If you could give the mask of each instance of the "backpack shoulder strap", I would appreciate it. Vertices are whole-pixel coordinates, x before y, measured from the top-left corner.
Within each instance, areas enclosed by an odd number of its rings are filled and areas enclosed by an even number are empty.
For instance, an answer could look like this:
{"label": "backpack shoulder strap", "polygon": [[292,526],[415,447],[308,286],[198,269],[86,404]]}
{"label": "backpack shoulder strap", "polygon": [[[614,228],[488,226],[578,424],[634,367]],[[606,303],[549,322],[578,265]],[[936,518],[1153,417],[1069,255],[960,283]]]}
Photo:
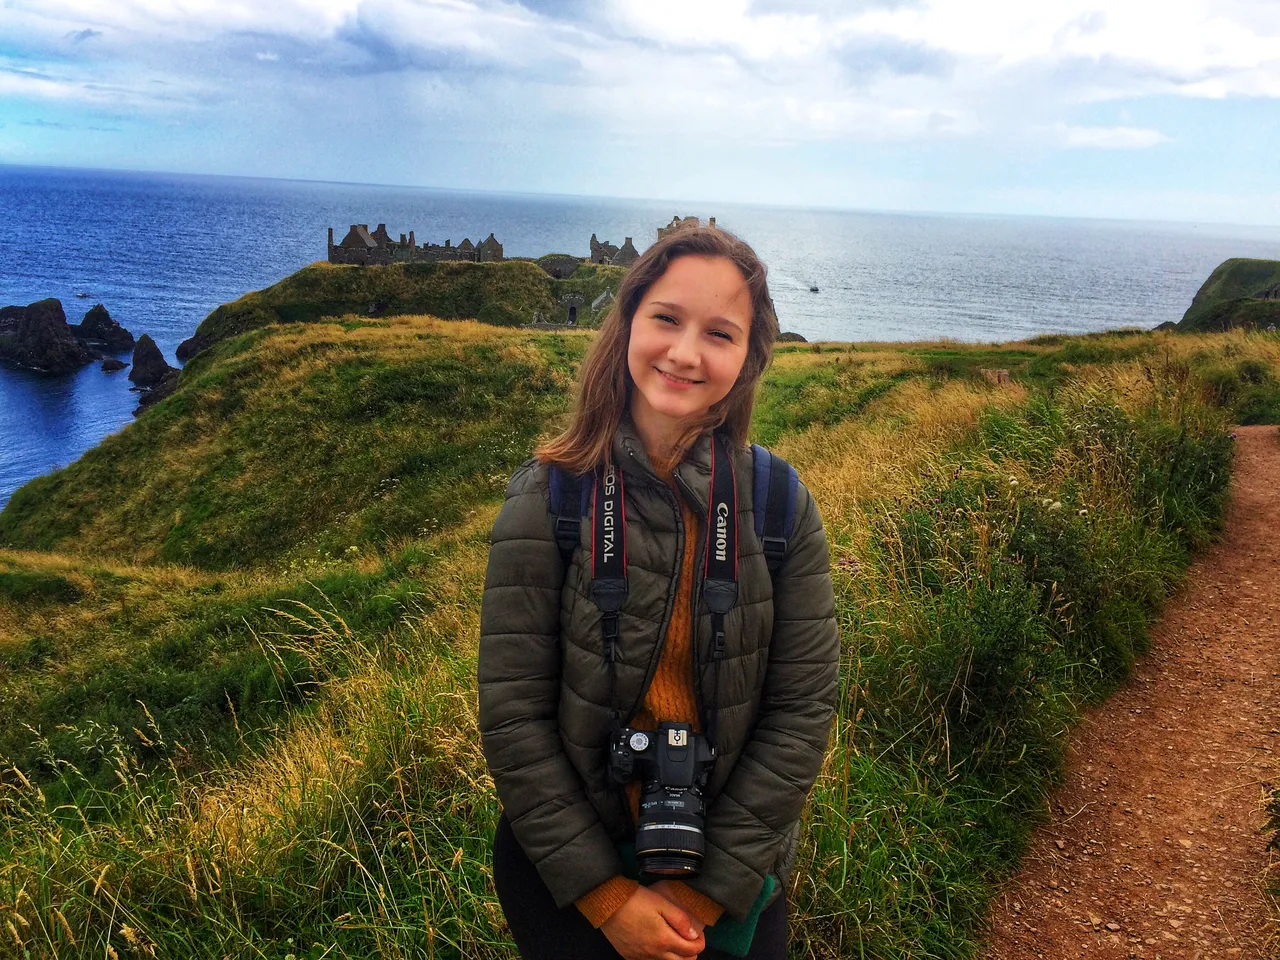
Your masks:
{"label": "backpack shoulder strap", "polygon": [[583,482],[584,477],[571,475],[557,464],[550,464],[549,468],[550,508],[557,542],[566,570],[571,563],[573,552],[580,542],[581,520],[586,513],[592,486]]}
{"label": "backpack shoulder strap", "polygon": [[771,575],[776,573],[786,553],[788,541],[794,530],[799,481],[797,472],[783,459],[760,445],[753,444],[753,507],[755,531],[761,542]]}

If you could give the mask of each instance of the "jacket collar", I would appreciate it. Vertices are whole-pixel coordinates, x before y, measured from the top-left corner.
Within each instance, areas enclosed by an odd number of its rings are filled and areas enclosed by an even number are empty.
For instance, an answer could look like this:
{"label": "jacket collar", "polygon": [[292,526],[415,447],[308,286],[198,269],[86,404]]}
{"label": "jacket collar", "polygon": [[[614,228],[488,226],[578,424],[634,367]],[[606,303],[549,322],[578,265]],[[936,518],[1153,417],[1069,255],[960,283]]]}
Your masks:
{"label": "jacket collar", "polygon": [[[677,482],[699,512],[705,517],[709,504],[712,455],[712,430],[703,431],[674,471]],[[614,438],[612,452],[615,461],[625,474],[656,484],[666,486],[654,468],[629,412],[625,412]]]}

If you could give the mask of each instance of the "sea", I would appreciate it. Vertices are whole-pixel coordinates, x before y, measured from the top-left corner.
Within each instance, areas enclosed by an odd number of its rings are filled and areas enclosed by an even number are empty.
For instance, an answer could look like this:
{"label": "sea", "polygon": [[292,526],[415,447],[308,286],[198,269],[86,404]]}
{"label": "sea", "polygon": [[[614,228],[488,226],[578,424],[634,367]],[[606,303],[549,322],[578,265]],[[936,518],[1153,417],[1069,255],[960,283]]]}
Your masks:
{"label": "sea", "polygon": [[[750,242],[769,268],[770,287],[783,329],[823,340],[1004,342],[1052,332],[1077,333],[1178,321],[1210,270],[1229,256],[1280,259],[1280,227],[811,209],[572,196],[463,192],[428,188],[0,165],[0,306],[57,297],[74,324],[97,302],[136,336],[149,333],[174,366],[174,350],[215,307],[325,257],[328,227],[339,241],[352,223],[384,224],[393,236],[414,230],[418,242],[479,241],[493,232],[511,257],[555,252],[586,256],[591,234],[620,245],[626,236],[642,251],[674,215],[710,217]],[[138,400],[123,372],[106,374],[94,363],[71,375],[50,377],[0,365],[0,507],[20,485],[75,458],[130,422]]]}

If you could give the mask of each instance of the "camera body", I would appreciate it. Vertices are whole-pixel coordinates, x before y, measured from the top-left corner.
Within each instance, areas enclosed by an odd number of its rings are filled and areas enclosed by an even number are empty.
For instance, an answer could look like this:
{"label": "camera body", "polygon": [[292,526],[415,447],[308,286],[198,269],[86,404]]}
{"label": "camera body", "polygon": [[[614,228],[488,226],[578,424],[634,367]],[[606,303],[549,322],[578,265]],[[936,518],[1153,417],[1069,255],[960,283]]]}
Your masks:
{"label": "camera body", "polygon": [[653,731],[624,728],[615,731],[610,745],[609,776],[619,787],[637,778],[642,784],[636,835],[636,852],[641,870],[645,875],[661,877],[683,877],[695,875],[701,866],[705,852],[703,793],[716,753],[710,741],[686,723],[663,722]]}

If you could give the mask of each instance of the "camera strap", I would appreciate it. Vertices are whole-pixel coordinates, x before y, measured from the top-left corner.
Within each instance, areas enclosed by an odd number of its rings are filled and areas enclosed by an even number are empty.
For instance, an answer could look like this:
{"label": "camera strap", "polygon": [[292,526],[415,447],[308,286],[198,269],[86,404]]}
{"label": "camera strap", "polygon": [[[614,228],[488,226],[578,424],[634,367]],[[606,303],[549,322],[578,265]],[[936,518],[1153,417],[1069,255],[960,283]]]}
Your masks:
{"label": "camera strap", "polygon": [[[590,596],[601,612],[602,647],[610,674],[610,707],[616,727],[626,725],[617,698],[617,662],[619,657],[620,611],[627,594],[624,492],[622,474],[614,464],[596,471],[591,495],[592,553]],[[725,617],[738,601],[738,549],[737,494],[733,462],[725,441],[714,436],[704,569],[700,595],[711,617],[713,637],[712,655],[714,667],[713,695],[719,689],[720,665],[726,650]],[[708,740],[714,744],[716,716],[714,700],[706,706]]]}
{"label": "camera strap", "polygon": [[738,526],[737,493],[733,463],[725,442],[720,436],[714,436],[704,573],[701,593],[703,602],[711,615],[714,663],[713,700],[708,704],[706,733],[711,745],[716,746],[716,712],[714,698],[720,684],[720,666],[726,651],[725,617],[736,604],[738,597]]}
{"label": "camera strap", "polygon": [[624,491],[622,473],[613,463],[597,471],[592,497],[592,579],[590,585],[591,596],[600,611],[603,636],[603,649],[609,670],[610,704],[615,728],[624,725],[620,706],[617,701],[617,662],[619,654],[620,610],[628,591],[626,572]]}

